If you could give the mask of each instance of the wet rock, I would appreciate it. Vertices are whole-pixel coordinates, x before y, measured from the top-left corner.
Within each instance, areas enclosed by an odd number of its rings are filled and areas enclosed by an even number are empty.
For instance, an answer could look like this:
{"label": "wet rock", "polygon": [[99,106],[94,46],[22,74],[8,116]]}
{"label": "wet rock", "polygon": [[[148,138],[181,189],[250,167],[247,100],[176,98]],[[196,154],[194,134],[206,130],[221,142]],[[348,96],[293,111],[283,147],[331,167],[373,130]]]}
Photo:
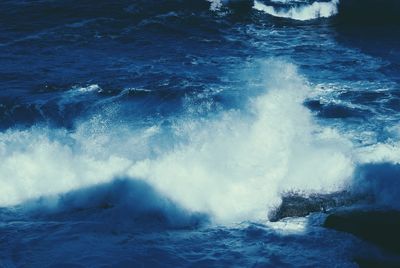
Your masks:
{"label": "wet rock", "polygon": [[365,259],[357,258],[359,259],[355,259],[355,261],[358,265],[361,268],[375,268],[379,267],[392,268],[399,268],[400,266],[400,260],[379,260],[369,259]]}
{"label": "wet rock", "polygon": [[246,12],[250,11],[254,4],[254,1],[252,0],[228,0],[227,3],[230,8],[237,11]]}
{"label": "wet rock", "polygon": [[[376,245],[393,253],[400,254],[400,211],[391,210],[387,211],[372,209],[370,210],[343,210],[334,212],[327,217],[324,223],[325,227],[334,229],[336,230],[350,233],[364,240],[371,242]],[[367,262],[364,267],[369,267]]]}
{"label": "wet rock", "polygon": [[344,206],[349,206],[359,202],[368,202],[368,196],[354,195],[349,192],[343,191],[338,192],[329,194],[315,194],[306,196],[299,193],[288,193],[283,196],[281,205],[271,212],[268,216],[269,220],[273,222],[278,221],[284,218],[291,217],[303,217],[308,215],[314,212],[325,212],[331,209]]}

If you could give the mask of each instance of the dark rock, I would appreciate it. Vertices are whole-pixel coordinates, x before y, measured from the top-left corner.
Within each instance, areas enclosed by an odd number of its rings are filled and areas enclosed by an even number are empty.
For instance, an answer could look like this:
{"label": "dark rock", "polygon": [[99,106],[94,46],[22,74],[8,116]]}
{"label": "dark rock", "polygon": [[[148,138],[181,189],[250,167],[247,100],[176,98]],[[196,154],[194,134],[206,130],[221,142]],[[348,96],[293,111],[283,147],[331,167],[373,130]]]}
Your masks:
{"label": "dark rock", "polygon": [[284,218],[289,217],[303,217],[308,215],[314,212],[325,212],[329,210],[337,207],[353,205],[354,204],[361,201],[366,201],[369,199],[365,196],[355,195],[345,191],[341,191],[343,192],[339,192],[328,194],[315,194],[306,196],[299,193],[288,193],[283,196],[281,205],[271,212],[268,216],[269,220],[273,222],[278,221]]}
{"label": "dark rock", "polygon": [[229,0],[227,3],[230,8],[237,11],[244,12],[249,12],[254,4],[254,1],[252,0]]}
{"label": "dark rock", "polygon": [[324,223],[325,227],[331,228],[336,230],[350,233],[362,239],[373,243],[395,254],[400,254],[400,211],[390,210],[392,211],[383,211],[374,209],[376,210],[346,210],[334,212],[327,217]]}
{"label": "dark rock", "polygon": [[355,259],[355,261],[359,266],[361,268],[375,268],[379,267],[392,268],[399,268],[400,266],[400,260],[378,260],[368,259],[364,259],[358,258],[360,259]]}

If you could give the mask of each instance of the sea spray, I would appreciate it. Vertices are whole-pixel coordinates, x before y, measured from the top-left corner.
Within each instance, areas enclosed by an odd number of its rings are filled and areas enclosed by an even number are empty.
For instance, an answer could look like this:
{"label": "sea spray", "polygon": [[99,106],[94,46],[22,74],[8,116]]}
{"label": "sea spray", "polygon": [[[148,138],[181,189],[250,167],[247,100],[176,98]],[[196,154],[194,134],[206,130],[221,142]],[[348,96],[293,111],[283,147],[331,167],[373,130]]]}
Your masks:
{"label": "sea spray", "polygon": [[295,66],[281,61],[269,61],[263,65],[266,94],[252,99],[249,105],[251,116],[236,110],[224,112],[212,120],[204,121],[179,122],[180,131],[185,131],[189,142],[182,144],[152,160],[148,159],[136,163],[129,171],[129,175],[149,181],[160,191],[189,210],[207,212],[218,222],[227,222],[246,220],[257,220],[265,218],[269,208],[279,204],[281,192],[292,190],[326,192],[335,191],[341,188],[351,176],[354,167],[350,154],[351,144],[330,128],[323,128],[315,124],[310,113],[302,104],[310,89],[306,82],[297,72]]}

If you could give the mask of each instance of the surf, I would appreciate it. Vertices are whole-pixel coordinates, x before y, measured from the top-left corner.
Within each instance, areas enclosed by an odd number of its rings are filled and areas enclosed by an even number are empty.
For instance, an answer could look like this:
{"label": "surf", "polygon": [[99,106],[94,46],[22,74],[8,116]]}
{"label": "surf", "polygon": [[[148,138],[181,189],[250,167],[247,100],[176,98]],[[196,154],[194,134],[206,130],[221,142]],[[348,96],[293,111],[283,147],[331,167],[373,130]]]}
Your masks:
{"label": "surf", "polygon": [[266,3],[262,1],[256,0],[254,3],[254,9],[266,13],[275,17],[286,18],[302,21],[312,20],[322,18],[328,18],[338,14],[338,10],[339,0],[334,0],[327,2],[321,2],[317,1],[310,3],[300,3],[292,1],[269,1]]}

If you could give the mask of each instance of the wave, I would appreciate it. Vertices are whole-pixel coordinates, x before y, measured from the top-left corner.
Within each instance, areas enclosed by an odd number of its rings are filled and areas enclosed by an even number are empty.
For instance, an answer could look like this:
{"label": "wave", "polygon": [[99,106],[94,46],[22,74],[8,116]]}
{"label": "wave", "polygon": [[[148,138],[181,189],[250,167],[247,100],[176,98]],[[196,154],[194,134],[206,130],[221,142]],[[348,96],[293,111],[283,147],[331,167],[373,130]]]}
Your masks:
{"label": "wave", "polygon": [[276,0],[255,0],[253,8],[266,13],[275,17],[287,18],[295,20],[304,21],[325,18],[334,17],[337,22],[356,25],[369,25],[373,26],[393,24],[397,24],[400,22],[400,18],[398,15],[400,11],[400,5],[399,1],[393,0],[385,0],[381,1],[371,0],[331,0],[322,1]]}
{"label": "wave", "polygon": [[153,126],[135,129],[128,126],[119,125],[117,120],[107,120],[101,115],[96,115],[90,120],[78,124],[75,131],[37,127],[25,130],[8,130],[0,134],[0,155],[3,160],[0,164],[0,206],[14,205],[29,199],[60,194],[92,185],[109,182],[118,176],[143,180],[161,194],[188,211],[205,213],[218,222],[226,222],[265,219],[269,208],[279,204],[281,192],[296,189],[310,192],[327,192],[339,190],[351,176],[354,168],[349,152],[351,144],[332,129],[321,127],[314,123],[311,112],[302,105],[310,89],[304,79],[298,75],[295,65],[271,60],[263,64],[257,76],[265,78],[266,94],[251,100],[246,110],[229,110],[210,118],[183,116],[167,125],[155,122]]}
{"label": "wave", "polygon": [[[206,118],[184,114],[167,122],[156,120],[148,127],[135,127],[123,124],[114,118],[107,118],[104,114],[96,114],[89,120],[77,122],[74,130],[36,126],[25,130],[10,129],[0,133],[0,206],[11,206],[42,197],[51,196],[61,197],[70,191],[78,191],[78,199],[97,200],[95,196],[103,196],[107,189],[114,189],[117,193],[109,200],[114,200],[122,186],[129,188],[122,196],[140,195],[142,190],[149,193],[144,199],[136,206],[127,214],[143,206],[145,212],[148,200],[168,200],[166,207],[178,206],[180,210],[160,210],[166,220],[177,211],[206,214],[215,222],[222,223],[266,219],[268,212],[279,204],[283,193],[290,191],[299,191],[307,193],[329,193],[341,190],[351,184],[358,165],[372,164],[384,161],[396,162],[400,146],[378,145],[359,149],[349,140],[333,129],[316,123],[311,113],[303,104],[312,90],[307,81],[299,75],[294,65],[278,60],[269,60],[259,64],[258,71],[250,75],[249,79],[261,78],[267,93],[249,100],[247,107],[240,110],[227,110]],[[125,184],[111,183],[116,178],[126,178],[135,182]],[[101,190],[82,190],[102,184]],[[156,205],[155,211],[165,205]],[[146,186],[136,183],[139,179]]]}
{"label": "wave", "polygon": [[400,18],[398,15],[400,11],[400,5],[399,1],[393,0],[385,0],[381,1],[371,0],[342,0],[320,1],[312,1],[311,3],[308,1],[284,0],[254,0],[254,9],[261,11],[273,16],[303,21],[324,18],[335,17],[337,21],[348,24],[361,25],[369,25],[374,26],[392,24],[397,24],[400,22]]}
{"label": "wave", "polygon": [[[269,5],[257,0],[254,3],[254,7],[255,9],[276,17],[287,18],[303,21],[316,19],[321,18],[327,18],[336,15],[338,12],[338,8],[339,0],[334,0],[327,2],[319,2],[317,1],[310,4],[301,2],[299,5],[297,1],[271,1],[271,3],[276,5]],[[277,7],[276,3],[281,3]]]}
{"label": "wave", "polygon": [[120,229],[126,227],[138,226],[152,228],[164,227],[175,228],[192,228],[200,226],[208,221],[207,215],[196,213],[192,213],[183,209],[155,191],[150,185],[143,181],[131,179],[116,179],[111,182],[100,184],[52,196],[45,196],[38,199],[28,201],[17,207],[19,214],[27,215],[34,219],[48,219],[57,220],[64,219],[68,221],[76,219],[80,221],[91,221],[100,219],[103,224],[107,222],[112,225],[118,225]]}

